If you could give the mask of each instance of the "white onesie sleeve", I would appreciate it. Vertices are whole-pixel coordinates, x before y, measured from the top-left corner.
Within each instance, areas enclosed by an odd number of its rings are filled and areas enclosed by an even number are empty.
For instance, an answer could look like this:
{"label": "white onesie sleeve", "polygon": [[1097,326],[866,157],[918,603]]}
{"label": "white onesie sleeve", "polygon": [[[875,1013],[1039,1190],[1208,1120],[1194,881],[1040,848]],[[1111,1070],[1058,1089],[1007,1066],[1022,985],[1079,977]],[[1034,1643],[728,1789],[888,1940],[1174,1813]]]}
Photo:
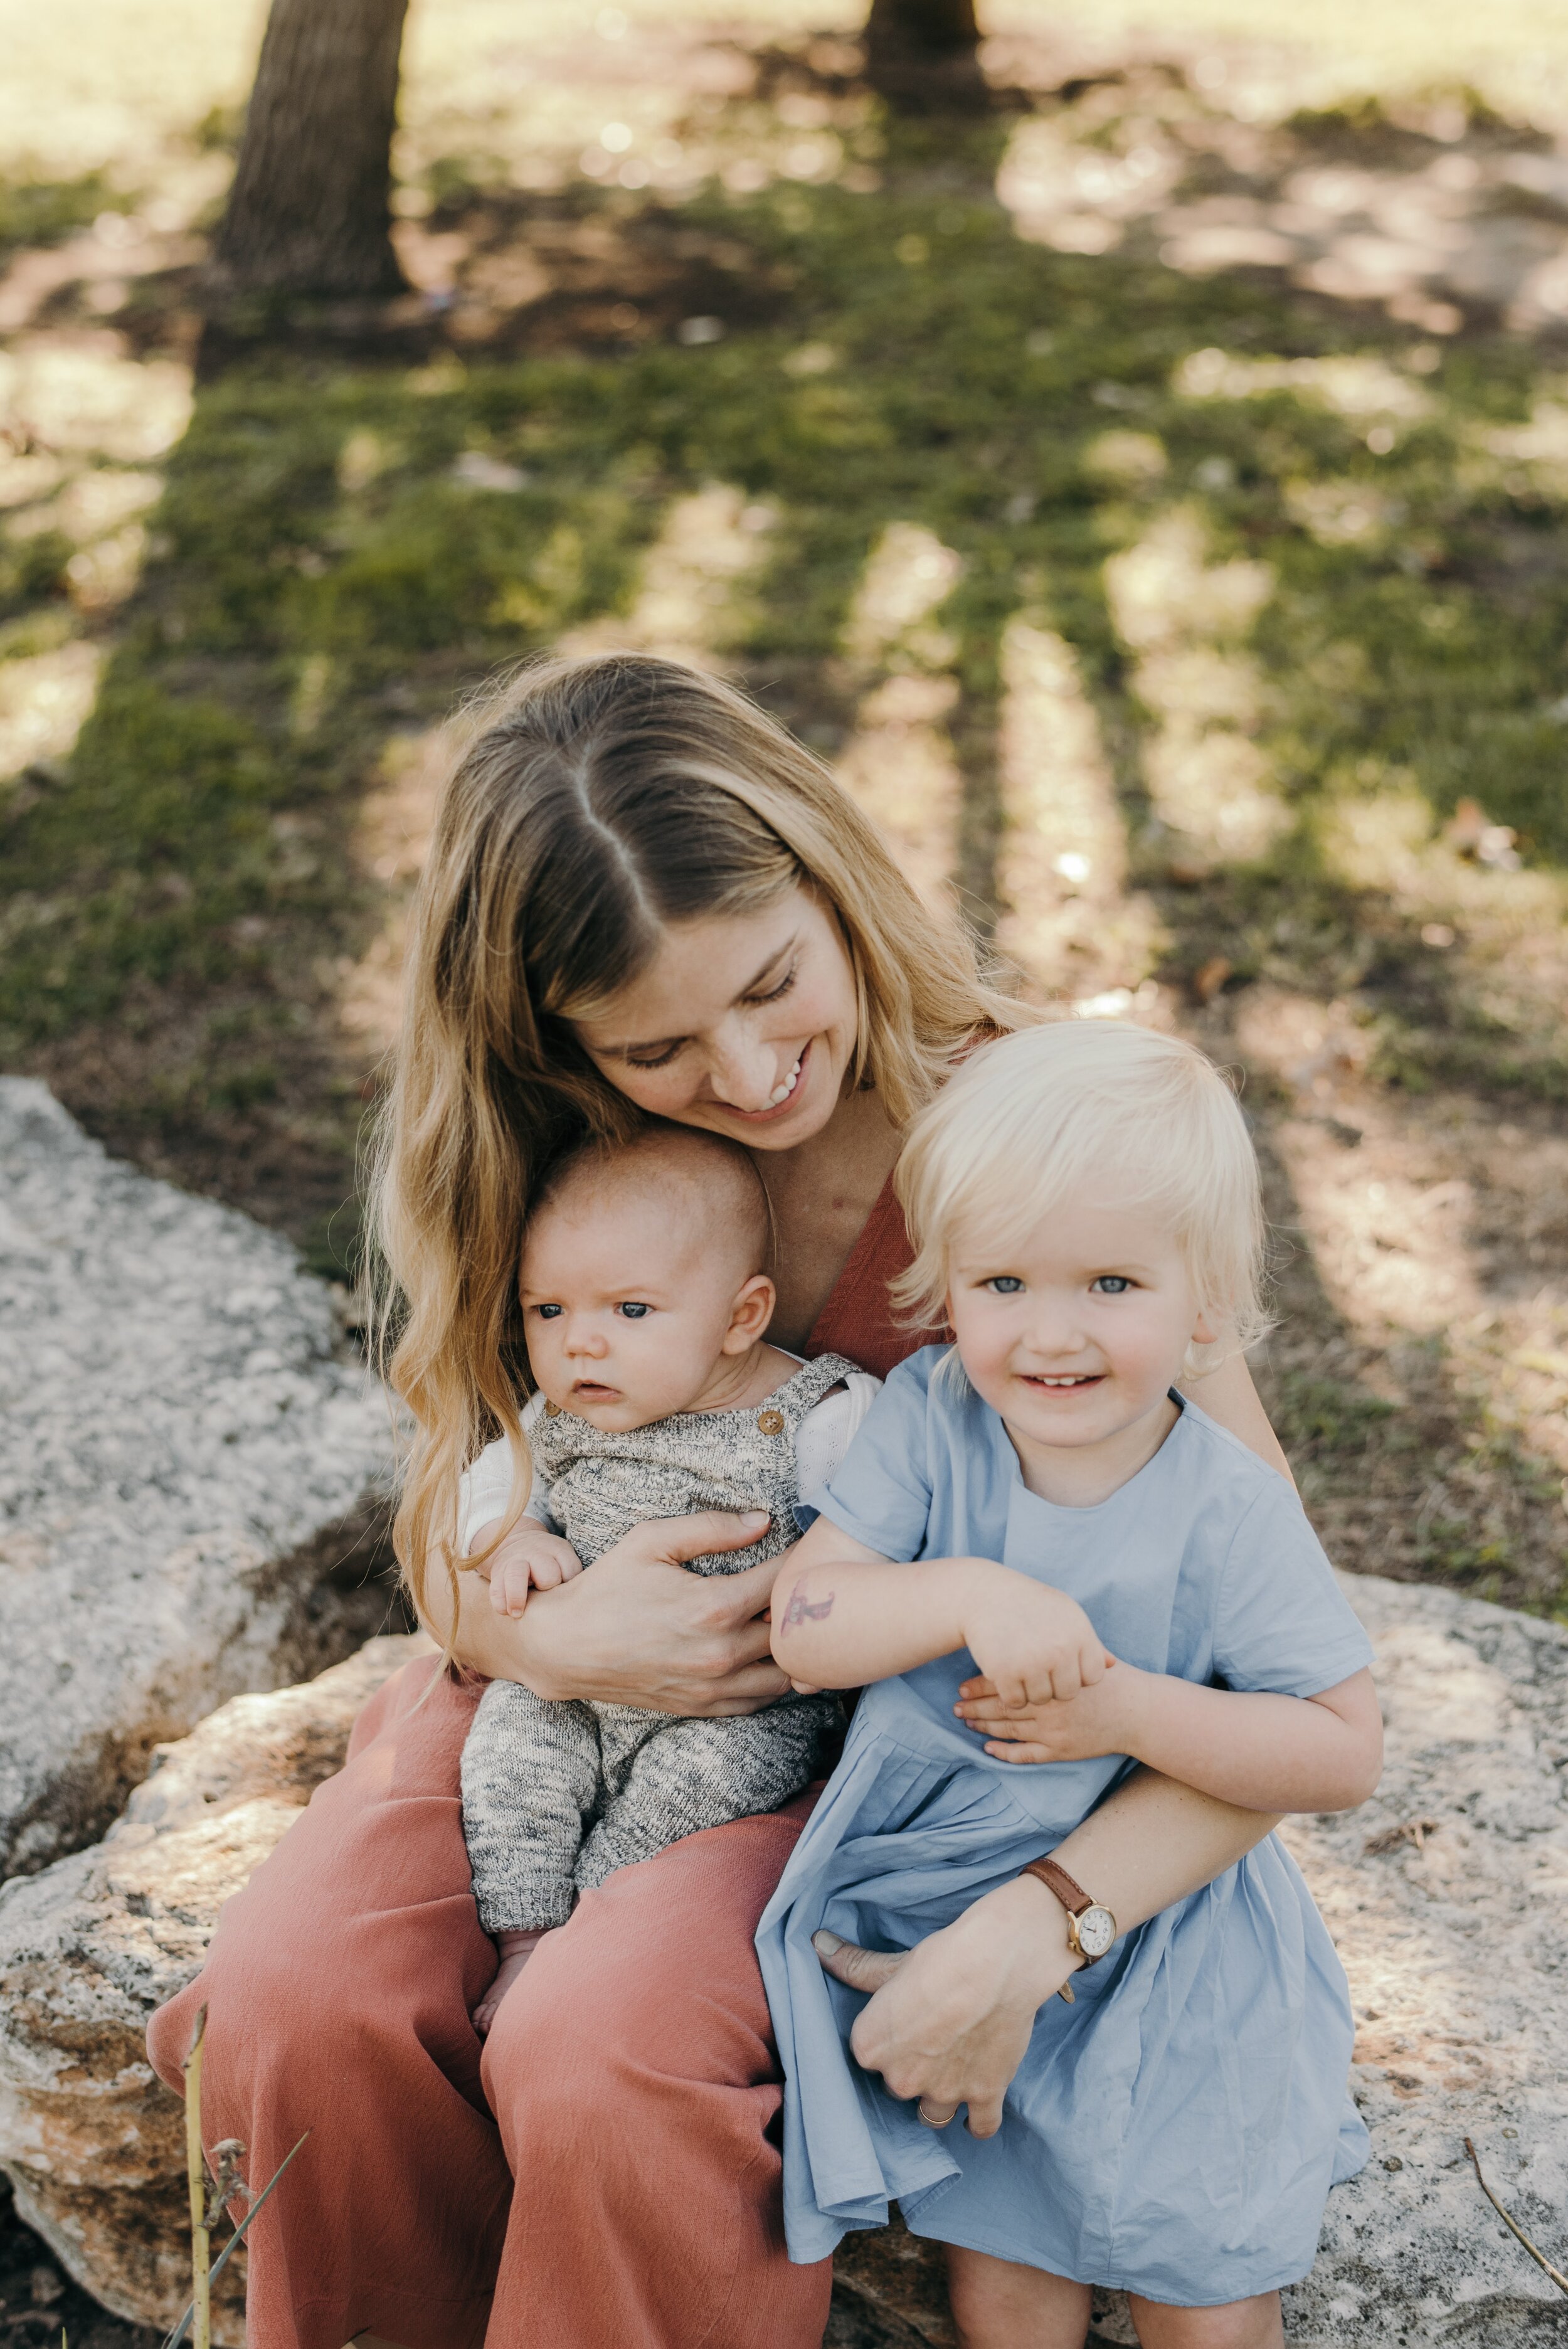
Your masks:
{"label": "white onesie sleeve", "polygon": [[[504,1516],[511,1494],[513,1464],[509,1444],[503,1436],[488,1444],[460,1478],[457,1549],[459,1557],[469,1556],[476,1535],[486,1524]],[[549,1487],[536,1469],[524,1515],[556,1531],[548,1509]],[[526,1405],[521,1417],[525,1437],[542,1413],[544,1397],[536,1393]]]}
{"label": "white onesie sleeve", "polygon": [[800,1507],[815,1514],[820,1511],[822,1492],[836,1472],[883,1382],[863,1371],[849,1373],[841,1389],[829,1395],[803,1418],[797,1433],[796,1454]]}

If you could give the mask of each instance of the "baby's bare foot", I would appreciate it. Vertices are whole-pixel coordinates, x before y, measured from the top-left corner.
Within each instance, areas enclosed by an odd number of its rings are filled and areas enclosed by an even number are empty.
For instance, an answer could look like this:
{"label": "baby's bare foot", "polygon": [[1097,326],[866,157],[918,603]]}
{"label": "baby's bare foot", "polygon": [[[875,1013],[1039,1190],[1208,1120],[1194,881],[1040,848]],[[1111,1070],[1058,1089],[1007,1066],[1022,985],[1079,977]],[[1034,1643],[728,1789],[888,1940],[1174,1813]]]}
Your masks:
{"label": "baby's bare foot", "polygon": [[503,2000],[550,1928],[531,1930],[503,1933],[496,1937],[501,1961],[497,1974],[472,2015],[473,2027],[480,2037],[488,2035]]}

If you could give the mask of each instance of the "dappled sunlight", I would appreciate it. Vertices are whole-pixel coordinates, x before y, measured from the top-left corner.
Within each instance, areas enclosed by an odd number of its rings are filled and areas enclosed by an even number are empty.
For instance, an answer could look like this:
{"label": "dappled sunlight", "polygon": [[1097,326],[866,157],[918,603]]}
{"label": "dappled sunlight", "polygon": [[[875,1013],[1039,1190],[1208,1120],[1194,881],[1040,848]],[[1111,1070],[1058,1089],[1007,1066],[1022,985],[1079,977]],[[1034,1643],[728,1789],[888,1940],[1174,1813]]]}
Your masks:
{"label": "dappled sunlight", "polygon": [[76,632],[97,629],[137,590],[148,554],[147,517],[162,493],[163,477],[148,461],[167,456],[188,425],[193,399],[191,369],[173,360],[137,360],[110,331],[82,336],[39,333],[18,337],[0,352],[0,572],[65,596],[45,614],[14,624],[0,641],[9,657],[0,658],[0,783],[14,806],[17,777],[56,775],[69,758],[95,702],[104,656],[103,644]]}
{"label": "dappled sunlight", "polygon": [[1008,625],[1003,646],[1004,703],[1000,745],[1004,823],[999,865],[997,946],[1038,988],[1080,999],[1140,985],[1162,944],[1159,920],[1146,897],[1128,895],[1126,833],[1098,721],[1072,649],[1059,635],[1018,616]]}
{"label": "dappled sunlight", "polygon": [[187,429],[192,409],[192,380],[190,367],[170,358],[138,359],[129,354],[119,336],[107,330],[98,334],[38,334],[23,336],[0,352],[0,415],[10,436],[26,435],[26,446],[130,465],[165,455]]}
{"label": "dappled sunlight", "polygon": [[[1124,147],[1109,149],[1083,141],[1084,117],[1024,119],[1016,126],[997,173],[997,199],[1013,215],[1018,235],[1063,252],[1098,254],[1112,250],[1122,242],[1129,221],[1150,215],[1165,202],[1190,159],[1157,122],[1133,122]],[[1104,112],[1103,102],[1088,119],[1092,122]]]}
{"label": "dappled sunlight", "polygon": [[1291,824],[1290,812],[1273,786],[1268,759],[1252,735],[1262,716],[1263,687],[1257,665],[1241,645],[1274,588],[1269,565],[1243,558],[1210,563],[1200,517],[1191,507],[1168,511],[1139,541],[1106,564],[1107,594],[1119,634],[1137,658],[1134,690],[1158,723],[1144,750],[1144,771],[1156,818],[1173,836],[1172,855],[1200,868],[1212,863],[1245,864],[1262,858]]}
{"label": "dappled sunlight", "polygon": [[933,619],[964,574],[964,558],[923,525],[900,521],[887,525],[871,554],[856,592],[843,636],[844,649],[854,661],[870,666],[911,660],[927,667],[943,667],[956,654],[956,640]]}
{"label": "dappled sunlight", "polygon": [[332,973],[339,1030],[356,1065],[376,1064],[395,1042],[401,1016],[404,964],[410,900],[428,850],[438,797],[459,749],[466,721],[461,716],[425,730],[393,734],[384,744],[373,782],[361,800],[354,843],[355,862],[381,898],[382,920],[361,955],[340,957]]}
{"label": "dappled sunlight", "polygon": [[100,647],[83,642],[69,642],[54,650],[0,662],[0,784],[9,785],[27,767],[61,761],[69,756],[95,698],[101,657]]}
{"label": "dappled sunlight", "polygon": [[956,681],[946,676],[905,674],[892,677],[866,695],[858,707],[854,730],[836,762],[841,780],[891,841],[906,876],[930,903],[948,899],[957,860],[957,829],[964,786],[944,723],[959,698]]}
{"label": "dappled sunlight", "polygon": [[[1248,92],[1217,58],[1210,82],[1196,89],[1135,68],[1118,89],[1088,77],[1053,114],[1017,124],[998,173],[997,193],[1023,237],[1065,253],[1156,252],[1165,267],[1199,278],[1240,267],[1273,272],[1299,288],[1341,301],[1380,304],[1388,316],[1438,336],[1459,332],[1471,305],[1501,315],[1514,329],[1532,330],[1568,316],[1568,267],[1560,214],[1568,195],[1568,163],[1526,137],[1455,152],[1468,117],[1445,115],[1441,101],[1407,100],[1363,161],[1315,151],[1293,118],[1288,83]],[[1228,104],[1207,101],[1202,90],[1227,88]]]}
{"label": "dappled sunlight", "polygon": [[768,539],[778,520],[777,507],[727,484],[712,484],[672,502],[645,557],[633,600],[625,615],[607,615],[559,638],[562,650],[581,653],[624,647],[713,667],[746,636],[755,618],[757,581],[769,557]]}
{"label": "dappled sunlight", "polygon": [[[407,913],[464,697],[485,674],[552,647],[656,650],[733,675],[832,764],[930,901],[958,905],[1038,999],[1183,1028],[1243,1066],[1295,1261],[1272,1395],[1339,1556],[1551,1604],[1563,1578],[1568,1164],[1553,1128],[1568,1079],[1562,761],[1568,749],[1568,382],[1560,358],[1496,329],[1557,316],[1568,212],[1561,155],[1452,90],[1387,91],[1316,119],[1295,109],[1364,95],[1299,15],[1280,42],[1207,48],[1192,0],[1153,0],[1174,47],[1023,0],[992,0],[988,70],[1019,77],[1004,109],[975,125],[899,123],[857,81],[861,0],[620,0],[614,8],[452,0],[412,9],[395,168],[397,240],[417,291],[353,326],[302,310],[266,342],[209,343],[192,404],[192,269],[224,185],[258,26],[176,0],[129,0],[48,92],[45,30],[0,0],[20,86],[46,93],[59,150],[28,159],[15,88],[0,100],[0,777],[7,776],[0,1035],[112,1142],[196,1186],[255,1204],[340,1268],[357,1128],[397,1021]],[[78,47],[86,0],[59,0]]]}
{"label": "dappled sunlight", "polygon": [[959,823],[965,786],[946,725],[959,702],[959,685],[948,668],[959,651],[956,638],[935,617],[965,574],[964,559],[923,525],[900,520],[886,526],[869,554],[853,595],[841,640],[853,676],[863,684],[852,731],[836,761],[841,781],[890,838],[908,876],[930,903],[950,898],[959,856]]}
{"label": "dappled sunlight", "polygon": [[[1488,832],[1480,810],[1439,826],[1427,800],[1408,781],[1393,775],[1380,792],[1342,796],[1325,805],[1316,822],[1320,849],[1330,873],[1357,890],[1374,892],[1412,925],[1444,974],[1453,1028],[1499,1061],[1557,1059],[1562,1054],[1563,1006],[1568,1002],[1568,878],[1555,871],[1518,869],[1505,827]],[[1496,842],[1490,863],[1476,852]]]}

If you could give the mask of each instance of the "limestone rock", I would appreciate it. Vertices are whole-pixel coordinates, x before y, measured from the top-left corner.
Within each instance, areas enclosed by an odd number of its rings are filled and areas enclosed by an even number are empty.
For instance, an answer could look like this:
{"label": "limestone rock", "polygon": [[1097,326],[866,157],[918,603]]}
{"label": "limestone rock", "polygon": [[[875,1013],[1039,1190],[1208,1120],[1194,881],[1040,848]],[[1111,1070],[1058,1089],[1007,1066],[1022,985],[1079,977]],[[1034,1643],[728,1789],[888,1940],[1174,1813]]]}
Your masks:
{"label": "limestone rock", "polygon": [[109,1158],[36,1081],[0,1078],[0,1874],[36,1868],[100,1835],[144,1772],[154,1744],[181,1734],[232,1693],[297,1681],[347,1652],[388,1619],[384,1526],[391,1433],[385,1398],[358,1362],[338,1357],[329,1291],[303,1270],[289,1245],[232,1211],[184,1195]]}
{"label": "limestone rock", "polygon": [[[181,2104],[152,2075],[143,2044],[148,2017],[199,1969],[221,1905],[243,1884],[323,1780],[341,1766],[355,1715],[390,1672],[429,1643],[419,1636],[375,1638],[353,1658],[302,1687],[232,1699],[181,1743],[159,1748],[150,1774],[103,1843],[0,1890],[0,2159],[13,2180],[19,2214],[43,2235],[73,2275],[119,2316],[167,2327],[189,2296],[189,2246]],[[243,2253],[222,2281],[215,2338],[230,2345],[242,2340]]]}
{"label": "limestone rock", "polygon": [[[1374,1640],[1388,1731],[1388,1766],[1377,1800],[1350,1817],[1296,1821],[1287,1832],[1346,1961],[1360,2029],[1354,2085],[1373,2133],[1372,2160],[1360,2178],[1333,2193],[1314,2275],[1287,2295],[1286,2337],[1300,2349],[1517,2349],[1568,2340],[1567,2304],[1482,2200],[1462,2147],[1470,2136],[1502,2200],[1560,2266],[1568,2245],[1568,2140],[1561,2086],[1568,2072],[1568,1966],[1562,1955],[1564,1878],[1568,1878],[1568,1631],[1442,1591],[1346,1575],[1343,1584]],[[151,2082],[139,2049],[145,2014],[196,1969],[219,1901],[242,1879],[343,1746],[351,1712],[399,1648],[382,1642],[307,1688],[232,1703],[169,1756],[108,1840],[0,1895],[0,2155],[27,2210],[88,2287],[121,2313],[163,2322],[184,2278],[178,2105]],[[895,2228],[844,2244],[828,2342],[840,2349],[953,2349],[937,2253]],[[1105,2294],[1095,2311],[1098,2339],[1130,2342],[1125,2303]]]}

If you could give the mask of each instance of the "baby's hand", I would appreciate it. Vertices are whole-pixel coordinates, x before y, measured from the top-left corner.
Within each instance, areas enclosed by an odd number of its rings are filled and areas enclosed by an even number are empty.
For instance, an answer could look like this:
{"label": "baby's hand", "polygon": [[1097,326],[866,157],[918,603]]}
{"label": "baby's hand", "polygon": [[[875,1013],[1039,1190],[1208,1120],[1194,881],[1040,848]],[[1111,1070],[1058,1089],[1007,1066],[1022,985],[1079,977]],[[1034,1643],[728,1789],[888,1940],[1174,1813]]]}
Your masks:
{"label": "baby's hand", "polygon": [[1093,1758],[1129,1752],[1132,1728],[1128,1714],[1139,1675],[1134,1668],[1109,1659],[1104,1678],[1069,1701],[1051,1699],[1013,1712],[1004,1705],[992,1682],[981,1676],[964,1682],[954,1713],[985,1736],[986,1754],[1013,1764],[1035,1764]]}
{"label": "baby's hand", "polygon": [[[507,1536],[491,1557],[469,1568],[488,1577],[493,1610],[512,1619],[522,1615],[531,1588],[548,1589],[583,1572],[582,1561],[569,1543],[526,1518]],[[475,1547],[481,1547],[489,1531],[488,1526],[475,1538]]]}
{"label": "baby's hand", "polygon": [[1109,1659],[1083,1609],[1065,1593],[1004,1568],[984,1575],[965,1614],[965,1641],[1005,1710],[1013,1714],[1048,1700],[1069,1701],[1101,1681]]}

